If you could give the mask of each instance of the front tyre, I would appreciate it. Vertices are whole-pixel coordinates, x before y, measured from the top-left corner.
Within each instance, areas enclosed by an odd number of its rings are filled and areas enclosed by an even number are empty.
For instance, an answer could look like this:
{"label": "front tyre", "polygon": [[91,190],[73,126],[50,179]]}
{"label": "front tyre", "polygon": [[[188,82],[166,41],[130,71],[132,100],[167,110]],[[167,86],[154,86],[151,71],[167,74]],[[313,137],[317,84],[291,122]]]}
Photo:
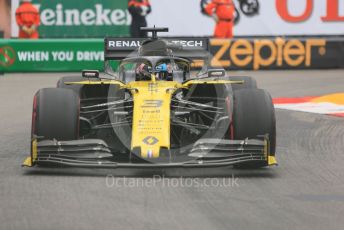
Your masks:
{"label": "front tyre", "polygon": [[[238,140],[242,140],[248,138],[256,138],[257,136],[264,135],[268,134],[270,141],[270,155],[273,156],[275,155],[276,145],[276,125],[275,112],[274,108],[270,94],[266,91],[261,89],[241,89],[243,90],[234,91],[234,100],[233,119],[234,135],[234,139]],[[267,165],[259,162],[258,163],[254,162],[252,163],[236,165],[240,166],[252,168],[257,168],[262,167]]]}
{"label": "front tyre", "polygon": [[32,125],[32,137],[36,136],[39,138],[51,140],[55,139],[59,141],[73,140],[78,139],[79,131],[79,97],[73,90],[57,88],[46,88],[38,90],[34,98],[34,103]]}

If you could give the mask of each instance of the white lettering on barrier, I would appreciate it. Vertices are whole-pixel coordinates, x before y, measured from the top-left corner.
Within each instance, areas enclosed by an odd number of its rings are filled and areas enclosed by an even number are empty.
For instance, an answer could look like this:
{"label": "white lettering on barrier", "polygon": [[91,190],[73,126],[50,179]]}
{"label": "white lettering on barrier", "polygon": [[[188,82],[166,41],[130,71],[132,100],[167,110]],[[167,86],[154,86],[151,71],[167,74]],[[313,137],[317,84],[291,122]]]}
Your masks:
{"label": "white lettering on barrier", "polygon": [[77,61],[103,61],[104,59],[104,52],[102,51],[97,52],[91,51],[78,51],[76,57],[77,57]]}
{"label": "white lettering on barrier", "polygon": [[49,52],[43,51],[36,51],[28,52],[22,51],[17,53],[19,61],[23,61],[23,62],[27,61],[31,62],[32,61],[49,61]]}
{"label": "white lettering on barrier", "polygon": [[111,22],[108,16],[109,16],[110,12],[110,9],[106,9],[104,10],[102,5],[101,4],[97,4],[95,5],[97,17],[96,21],[96,25],[111,25]]}
{"label": "white lettering on barrier", "polygon": [[79,11],[75,9],[71,9],[73,10],[65,10],[66,19],[65,24],[67,26],[80,25]]}
{"label": "white lettering on barrier", "polygon": [[55,12],[53,10],[49,9],[45,10],[41,13],[41,23],[45,25],[50,26],[54,25],[56,23],[55,16]]}
{"label": "white lettering on barrier", "polygon": [[69,62],[76,61],[104,61],[104,52],[102,51],[76,51],[75,53],[70,51],[67,52],[63,51],[54,51],[50,52],[46,51],[20,51],[17,53],[18,59],[21,62],[38,62],[49,61],[51,56],[53,61],[59,62],[63,62],[65,61]]}
{"label": "white lettering on barrier", "polygon": [[[74,26],[81,25],[90,26],[95,25],[99,26],[124,25],[131,25],[131,16],[127,10],[119,9],[104,9],[102,4],[95,4],[93,9],[90,8],[82,10],[76,9],[64,9],[62,4],[57,4],[55,9],[46,9],[42,10],[41,15],[41,23],[46,26]],[[40,4],[37,4],[37,7],[40,7]]]}
{"label": "white lettering on barrier", "polygon": [[56,9],[56,25],[60,26],[63,25],[63,17],[62,4],[57,4]]}
{"label": "white lettering on barrier", "polygon": [[54,51],[56,52],[52,52],[53,60],[54,61],[66,61],[70,62],[73,61],[74,57],[74,53],[72,52],[66,52],[62,51],[58,52]]}
{"label": "white lettering on barrier", "polygon": [[86,10],[82,12],[81,16],[81,20],[82,24],[87,25],[93,25],[95,22],[96,16],[94,12],[90,9],[86,9]]}
{"label": "white lettering on barrier", "polygon": [[114,25],[126,25],[126,15],[125,11],[118,9],[114,10],[111,14],[111,20]]}

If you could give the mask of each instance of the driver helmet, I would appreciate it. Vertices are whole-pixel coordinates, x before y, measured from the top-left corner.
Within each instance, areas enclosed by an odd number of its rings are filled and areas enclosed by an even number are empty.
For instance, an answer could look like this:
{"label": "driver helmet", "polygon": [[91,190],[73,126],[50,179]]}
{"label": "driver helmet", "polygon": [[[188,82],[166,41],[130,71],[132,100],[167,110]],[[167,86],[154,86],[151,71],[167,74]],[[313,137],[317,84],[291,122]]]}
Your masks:
{"label": "driver helmet", "polygon": [[149,80],[151,75],[150,72],[150,66],[144,63],[140,63],[142,64],[138,64],[136,69],[135,71],[137,78],[137,79],[142,80]]}
{"label": "driver helmet", "polygon": [[173,70],[172,72],[172,66],[169,64],[163,63],[161,64],[160,64],[156,66],[157,78],[160,80],[172,80],[169,78],[171,78]]}

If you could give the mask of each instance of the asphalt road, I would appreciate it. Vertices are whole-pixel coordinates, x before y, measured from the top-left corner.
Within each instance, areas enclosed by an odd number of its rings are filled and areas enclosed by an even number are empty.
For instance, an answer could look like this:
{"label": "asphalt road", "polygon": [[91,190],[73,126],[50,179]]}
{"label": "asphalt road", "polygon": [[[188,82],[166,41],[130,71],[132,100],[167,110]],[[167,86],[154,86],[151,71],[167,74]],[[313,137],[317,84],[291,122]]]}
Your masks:
{"label": "asphalt road", "polygon": [[[344,229],[344,119],[336,117],[306,113],[277,110],[277,154],[280,165],[277,167],[251,171],[227,169],[217,170],[157,171],[95,170],[56,169],[52,170],[40,169],[24,169],[19,166],[29,152],[29,143],[32,97],[40,87],[54,87],[59,76],[67,74],[6,74],[0,78],[0,229],[157,229],[281,229]],[[313,96],[344,91],[344,71],[331,71],[274,71],[251,73],[234,73],[242,75],[252,75],[256,77],[260,86],[269,90],[274,97],[289,96]]]}

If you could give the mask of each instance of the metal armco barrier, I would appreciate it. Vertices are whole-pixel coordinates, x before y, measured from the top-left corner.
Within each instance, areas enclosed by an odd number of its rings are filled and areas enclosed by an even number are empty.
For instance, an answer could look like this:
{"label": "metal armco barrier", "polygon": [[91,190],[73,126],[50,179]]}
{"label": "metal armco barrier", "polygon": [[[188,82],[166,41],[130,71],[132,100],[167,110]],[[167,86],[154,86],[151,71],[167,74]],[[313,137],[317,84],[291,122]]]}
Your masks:
{"label": "metal armco barrier", "polygon": [[[222,67],[228,70],[239,70],[288,69],[308,69],[331,68],[344,68],[344,37],[322,37],[318,38],[255,38],[257,39],[244,38],[229,40],[210,39],[211,63],[213,67]],[[94,69],[103,70],[103,63],[104,57],[103,50],[104,43],[103,39],[64,39],[20,40],[5,40],[0,40],[0,72],[64,72],[79,71],[83,69]]]}

